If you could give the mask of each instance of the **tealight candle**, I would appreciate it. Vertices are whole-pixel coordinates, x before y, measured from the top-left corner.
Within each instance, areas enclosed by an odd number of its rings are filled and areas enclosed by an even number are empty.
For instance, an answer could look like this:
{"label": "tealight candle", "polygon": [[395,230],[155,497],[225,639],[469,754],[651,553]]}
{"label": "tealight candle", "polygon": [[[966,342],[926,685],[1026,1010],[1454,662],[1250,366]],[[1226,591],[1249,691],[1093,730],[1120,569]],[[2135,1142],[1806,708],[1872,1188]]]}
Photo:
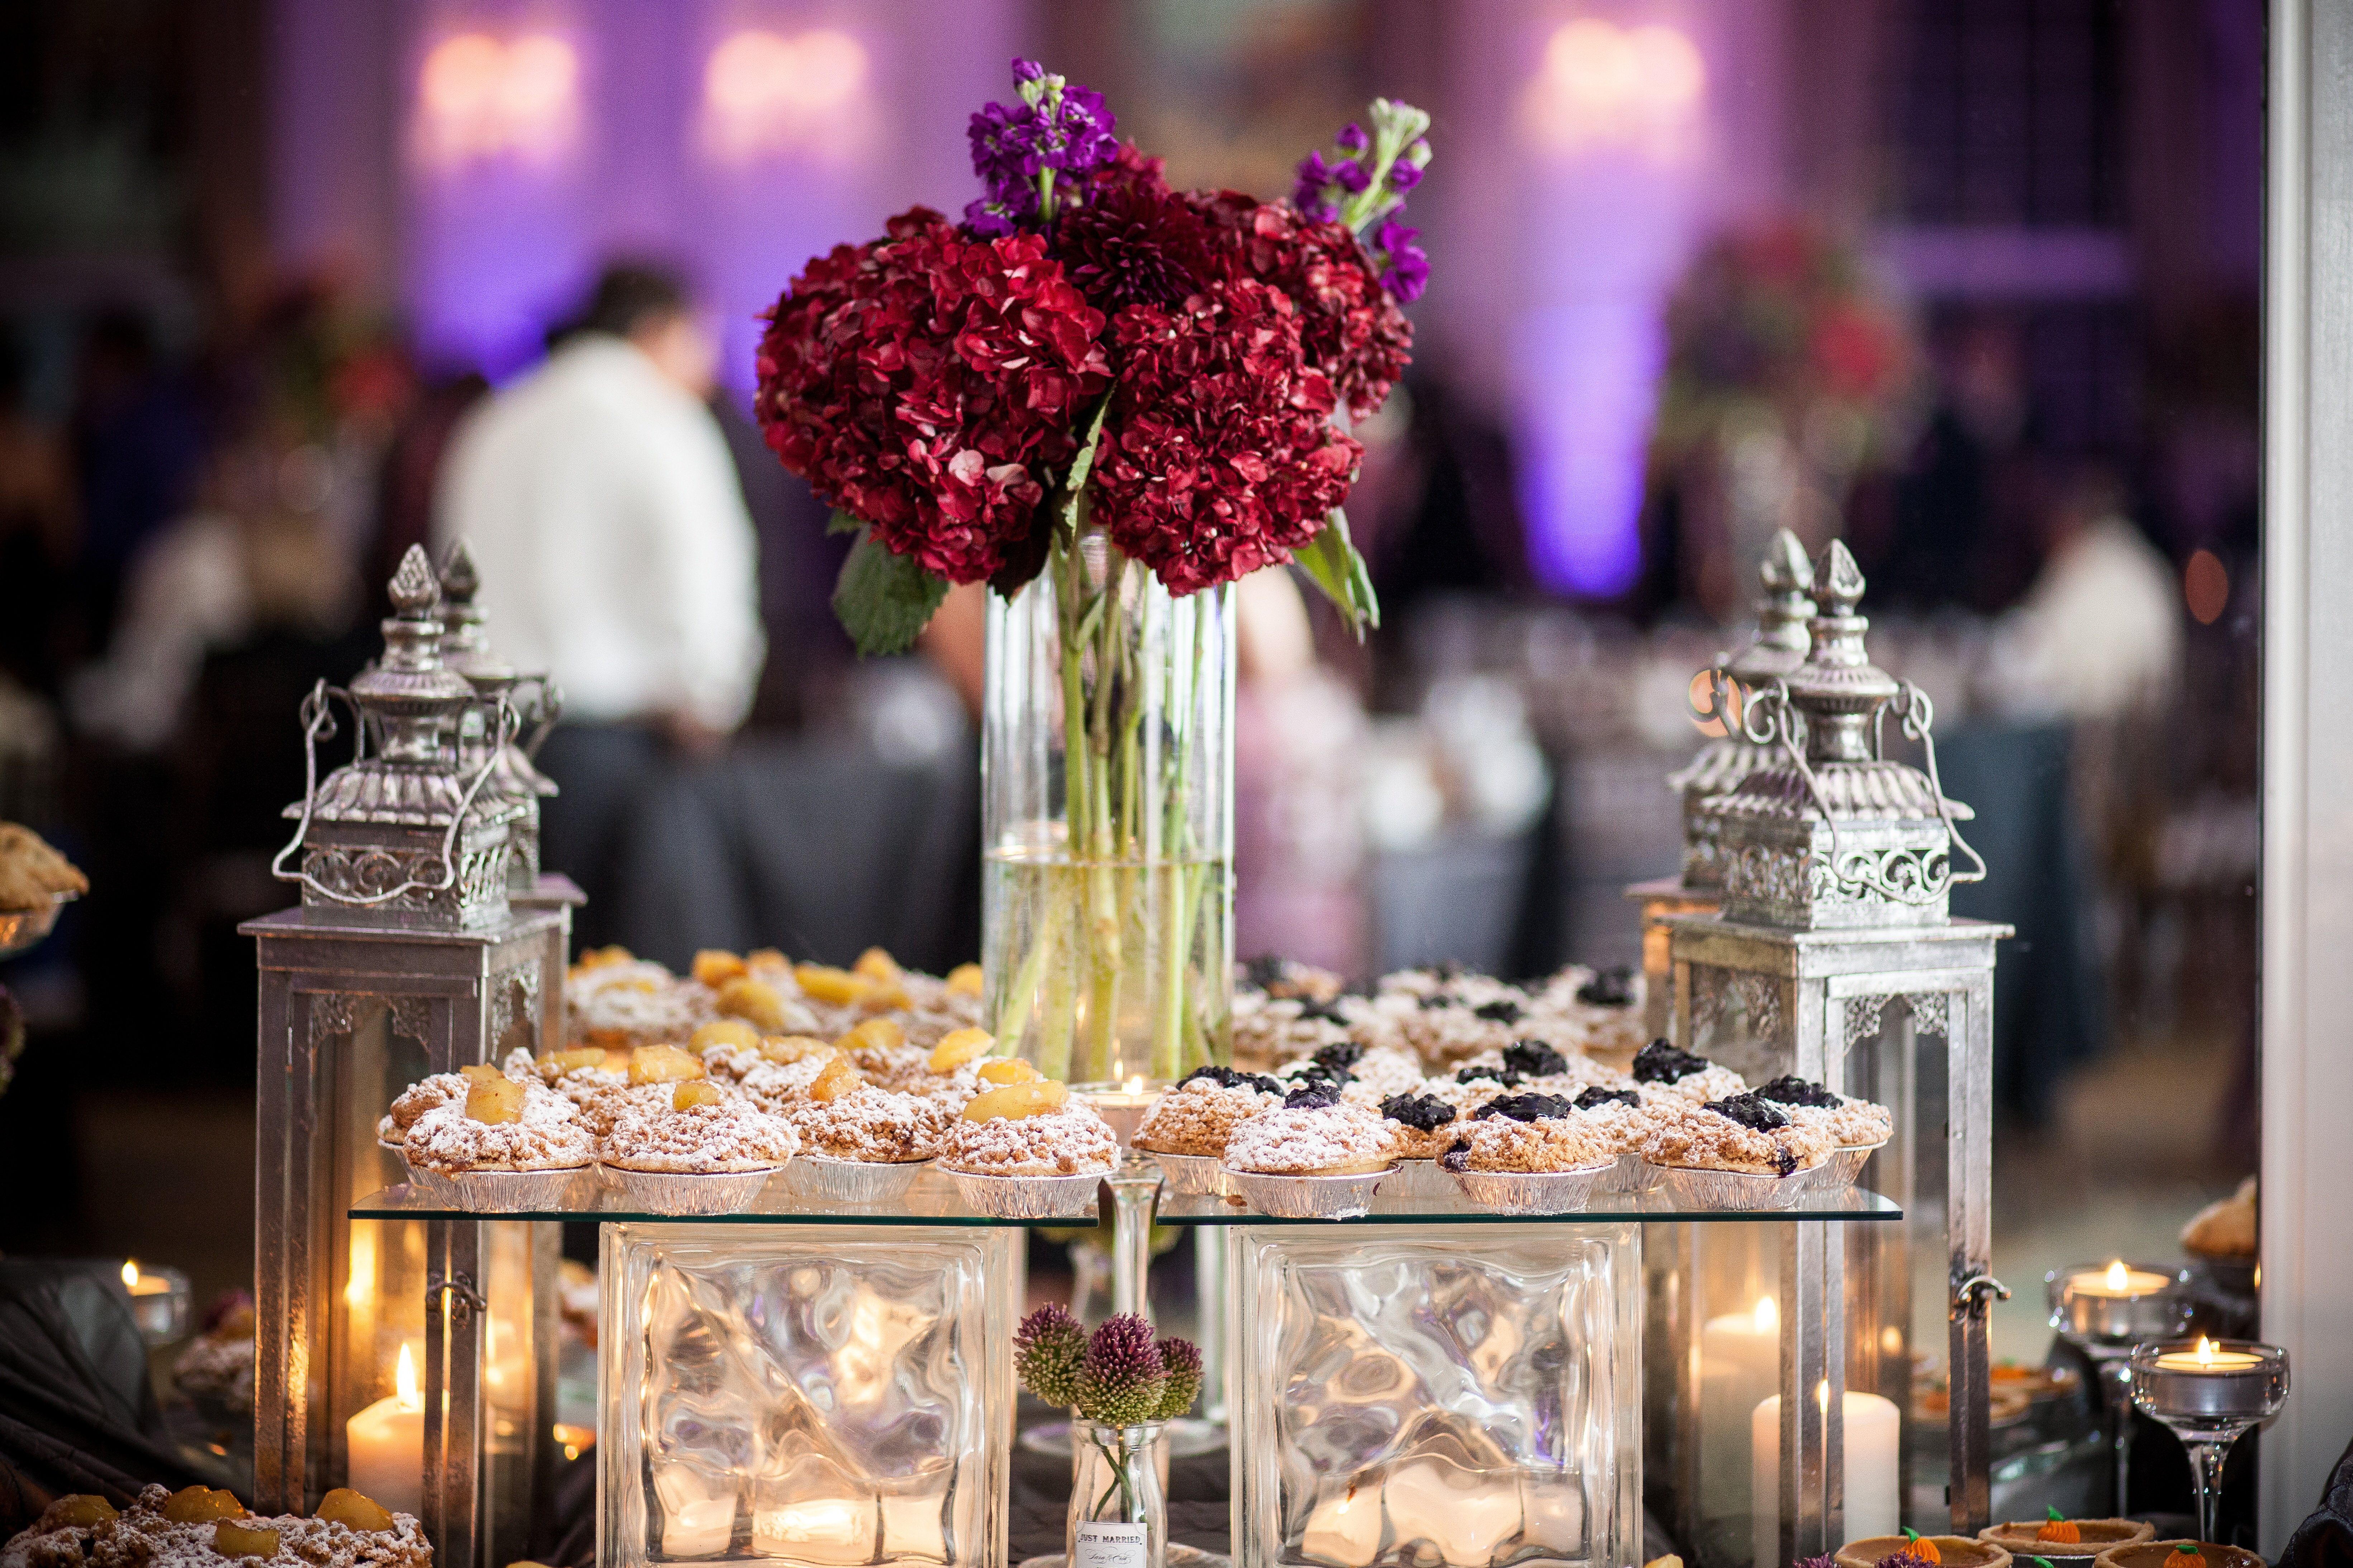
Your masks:
{"label": "tealight candle", "polygon": [[2119,1259],[2102,1265],[2079,1266],[2051,1277],[2052,1325],[2077,1342],[2102,1342],[2121,1344],[2164,1337],[2180,1329],[2182,1304],[2176,1276],[2157,1268],[2130,1265]]}
{"label": "tealight candle", "polygon": [[2263,1358],[2251,1352],[2217,1349],[2211,1340],[2200,1337],[2195,1351],[2175,1351],[2161,1352],[2154,1360],[2154,1367],[2165,1371],[2209,1373],[2250,1370],[2263,1365]]}
{"label": "tealight candle", "polygon": [[2154,1294],[2174,1284],[2172,1276],[2128,1267],[2119,1259],[2111,1263],[2103,1270],[2085,1270],[2071,1275],[2068,1286],[2076,1294],[2098,1298],[2126,1299]]}
{"label": "tealight candle", "polygon": [[1129,1148],[1142,1120],[1159,1097],[1158,1091],[1146,1089],[1145,1078],[1134,1075],[1115,1088],[1086,1088],[1079,1090],[1079,1097],[1111,1126],[1122,1150]]}
{"label": "tealight candle", "polygon": [[142,1269],[135,1260],[126,1260],[121,1271],[121,1281],[130,1298],[133,1320],[143,1339],[152,1345],[168,1344],[185,1334],[189,1311],[190,1289],[186,1275],[174,1268]]}

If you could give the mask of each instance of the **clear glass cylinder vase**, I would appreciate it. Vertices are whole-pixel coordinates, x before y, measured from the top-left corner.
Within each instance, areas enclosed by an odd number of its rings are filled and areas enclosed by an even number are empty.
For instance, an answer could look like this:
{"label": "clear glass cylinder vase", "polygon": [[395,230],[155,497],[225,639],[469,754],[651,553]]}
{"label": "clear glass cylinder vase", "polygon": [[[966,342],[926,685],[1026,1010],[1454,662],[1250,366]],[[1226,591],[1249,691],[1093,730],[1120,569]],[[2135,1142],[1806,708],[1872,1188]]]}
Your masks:
{"label": "clear glass cylinder vase", "polygon": [[1174,597],[1151,573],[1092,531],[1052,549],[1043,572],[1009,602],[990,595],[984,727],[984,959],[988,1018],[1000,1044],[1053,1079],[1094,1087],[1166,1084],[1199,1066],[1230,1061],[1232,808],[1235,624],[1229,587]]}
{"label": "clear glass cylinder vase", "polygon": [[1118,1427],[1076,1418],[1072,1419],[1073,1481],[1066,1533],[1067,1568],[1165,1568],[1166,1536],[1165,1425],[1157,1422]]}

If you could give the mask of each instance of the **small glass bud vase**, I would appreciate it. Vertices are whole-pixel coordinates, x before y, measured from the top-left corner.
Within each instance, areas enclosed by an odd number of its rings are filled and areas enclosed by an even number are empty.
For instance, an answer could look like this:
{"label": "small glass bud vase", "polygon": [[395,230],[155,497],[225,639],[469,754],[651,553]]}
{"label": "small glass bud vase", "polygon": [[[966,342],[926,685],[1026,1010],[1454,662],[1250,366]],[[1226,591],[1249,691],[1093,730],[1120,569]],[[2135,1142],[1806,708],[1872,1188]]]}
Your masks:
{"label": "small glass bud vase", "polygon": [[1074,1470],[1066,1535],[1067,1568],[1164,1568],[1166,1540],[1164,1422],[1116,1426],[1074,1418],[1071,1424]]}

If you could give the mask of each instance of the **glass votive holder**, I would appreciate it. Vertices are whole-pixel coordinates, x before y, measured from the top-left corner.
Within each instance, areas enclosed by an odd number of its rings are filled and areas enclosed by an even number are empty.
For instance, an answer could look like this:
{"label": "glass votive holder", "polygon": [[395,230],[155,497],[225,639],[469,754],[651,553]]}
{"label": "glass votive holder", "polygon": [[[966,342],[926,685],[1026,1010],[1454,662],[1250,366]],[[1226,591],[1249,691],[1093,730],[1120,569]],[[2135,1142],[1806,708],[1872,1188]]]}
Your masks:
{"label": "glass votive holder", "polygon": [[152,1347],[168,1345],[186,1336],[190,1318],[191,1294],[189,1279],[183,1271],[170,1268],[146,1268],[131,1259],[121,1267],[121,1280],[129,1298],[133,1320],[144,1342]]}
{"label": "glass votive holder", "polygon": [[2097,1355],[2096,1347],[2129,1348],[2130,1344],[2178,1333],[2186,1319],[2182,1272],[2168,1266],[2117,1261],[2073,1265],[2046,1276],[2052,1326],[2067,1338]]}

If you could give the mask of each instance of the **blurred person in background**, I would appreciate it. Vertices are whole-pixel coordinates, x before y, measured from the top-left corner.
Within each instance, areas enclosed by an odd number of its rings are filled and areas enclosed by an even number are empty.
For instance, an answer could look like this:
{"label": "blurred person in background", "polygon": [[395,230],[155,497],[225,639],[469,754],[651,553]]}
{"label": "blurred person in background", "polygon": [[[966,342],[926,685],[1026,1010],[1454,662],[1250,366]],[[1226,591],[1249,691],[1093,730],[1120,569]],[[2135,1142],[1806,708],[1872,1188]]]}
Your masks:
{"label": "blurred person in background", "polygon": [[153,331],[144,317],[125,308],[104,311],[93,321],[84,339],[69,437],[81,509],[75,567],[80,616],[79,656],[92,656],[109,641],[126,575],[141,545],[187,509],[194,497],[207,447],[205,426],[185,387],[157,366]]}
{"label": "blurred person in background", "polygon": [[627,929],[623,875],[632,816],[676,763],[713,757],[747,713],[763,660],[754,529],[723,435],[709,406],[716,354],[678,277],[659,268],[627,263],[607,268],[577,322],[538,367],[469,415],[457,432],[438,489],[435,532],[441,552],[466,539],[481,576],[480,604],[495,648],[520,670],[549,674],[564,693],[565,719],[538,758],[562,792],[543,806],[543,863],[575,878],[591,898],[579,923],[584,944]]}

